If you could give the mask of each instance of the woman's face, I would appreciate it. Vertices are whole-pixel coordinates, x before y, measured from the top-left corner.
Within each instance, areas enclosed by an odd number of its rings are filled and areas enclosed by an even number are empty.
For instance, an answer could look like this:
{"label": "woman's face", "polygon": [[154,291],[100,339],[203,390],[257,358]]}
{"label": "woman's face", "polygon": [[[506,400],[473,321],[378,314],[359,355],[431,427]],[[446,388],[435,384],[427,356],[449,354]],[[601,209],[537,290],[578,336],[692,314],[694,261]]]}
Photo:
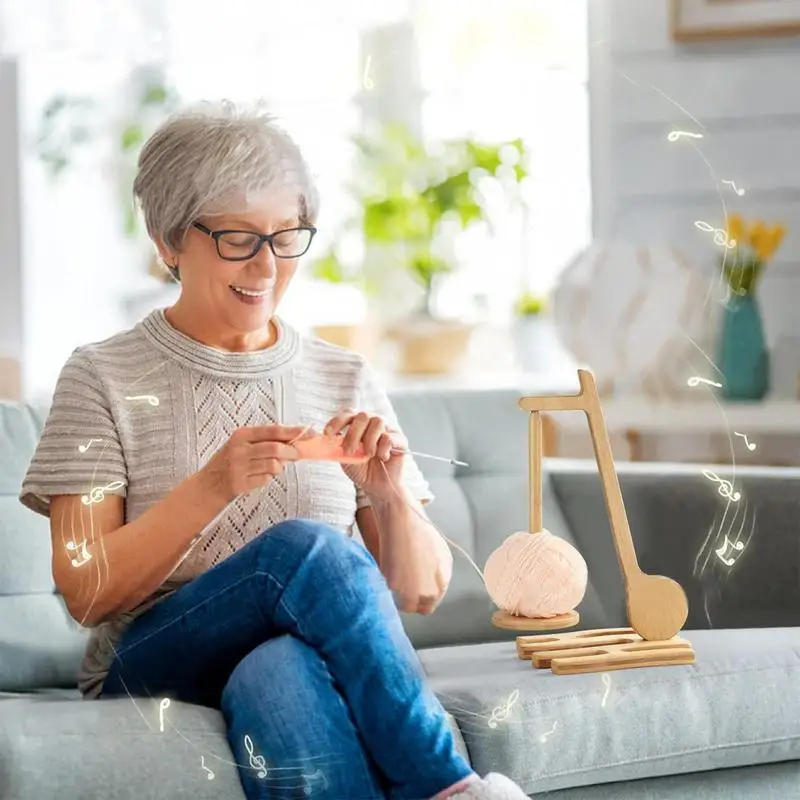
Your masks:
{"label": "woman's face", "polygon": [[[254,256],[242,261],[228,261],[219,256],[214,238],[193,226],[187,233],[180,253],[161,252],[167,264],[178,263],[182,287],[181,296],[174,309],[180,309],[183,320],[193,318],[192,327],[209,332],[204,338],[247,338],[248,334],[263,334],[297,268],[298,258],[277,258],[266,241]],[[287,189],[271,192],[267,200],[241,213],[222,214],[198,219],[198,223],[213,232],[227,230],[267,234],[299,226],[297,191]],[[223,252],[227,255],[245,255],[248,249],[236,251],[240,241],[244,248],[248,242],[248,236],[230,236]]]}

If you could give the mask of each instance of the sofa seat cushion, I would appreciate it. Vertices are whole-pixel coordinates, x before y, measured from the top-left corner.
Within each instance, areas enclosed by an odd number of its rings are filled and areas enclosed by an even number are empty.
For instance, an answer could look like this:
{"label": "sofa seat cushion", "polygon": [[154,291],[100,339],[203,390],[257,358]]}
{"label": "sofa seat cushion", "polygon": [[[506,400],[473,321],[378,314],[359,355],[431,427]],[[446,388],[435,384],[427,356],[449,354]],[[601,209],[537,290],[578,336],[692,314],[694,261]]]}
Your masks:
{"label": "sofa seat cushion", "polygon": [[[800,628],[691,631],[681,634],[693,643],[698,661],[694,665],[633,669],[560,677],[518,659],[513,645],[500,643],[423,650],[422,661],[442,702],[458,722],[476,772],[500,771],[515,779],[528,794],[572,787],[800,759]],[[506,718],[491,728],[492,710],[502,706],[515,690],[519,693]]]}
{"label": "sofa seat cushion", "polygon": [[[164,712],[164,732],[160,731],[159,698],[114,698],[84,701],[77,691],[55,690],[34,694],[0,693],[0,798],[102,798],[106,800],[154,800],[188,798],[192,800],[245,799],[227,741],[223,716],[215,710],[174,701]],[[461,753],[467,753],[455,722],[450,719]],[[202,763],[215,773],[211,780]]]}

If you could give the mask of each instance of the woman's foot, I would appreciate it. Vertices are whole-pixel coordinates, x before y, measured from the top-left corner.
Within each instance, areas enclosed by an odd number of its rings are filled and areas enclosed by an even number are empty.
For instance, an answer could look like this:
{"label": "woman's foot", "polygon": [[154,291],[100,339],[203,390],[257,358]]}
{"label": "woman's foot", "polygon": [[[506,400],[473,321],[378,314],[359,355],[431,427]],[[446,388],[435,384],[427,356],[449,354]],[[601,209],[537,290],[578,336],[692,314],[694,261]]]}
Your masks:
{"label": "woman's foot", "polygon": [[508,778],[498,773],[488,773],[485,778],[481,778],[476,775],[465,783],[463,787],[450,796],[454,800],[528,800],[528,795],[516,784]]}

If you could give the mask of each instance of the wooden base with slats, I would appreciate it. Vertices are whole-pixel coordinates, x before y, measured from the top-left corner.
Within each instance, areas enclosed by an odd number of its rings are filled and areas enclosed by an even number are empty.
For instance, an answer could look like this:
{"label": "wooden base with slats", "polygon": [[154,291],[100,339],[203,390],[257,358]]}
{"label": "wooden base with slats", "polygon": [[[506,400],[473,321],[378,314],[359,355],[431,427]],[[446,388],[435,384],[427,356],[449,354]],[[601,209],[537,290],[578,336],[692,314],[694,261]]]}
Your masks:
{"label": "wooden base with slats", "polygon": [[563,675],[591,673],[631,668],[695,664],[695,654],[691,645],[687,640],[675,637],[662,641],[646,641],[631,628],[613,629],[603,629],[548,635],[521,636],[516,638],[517,652],[520,659],[531,661],[534,668],[549,669],[555,674]]}

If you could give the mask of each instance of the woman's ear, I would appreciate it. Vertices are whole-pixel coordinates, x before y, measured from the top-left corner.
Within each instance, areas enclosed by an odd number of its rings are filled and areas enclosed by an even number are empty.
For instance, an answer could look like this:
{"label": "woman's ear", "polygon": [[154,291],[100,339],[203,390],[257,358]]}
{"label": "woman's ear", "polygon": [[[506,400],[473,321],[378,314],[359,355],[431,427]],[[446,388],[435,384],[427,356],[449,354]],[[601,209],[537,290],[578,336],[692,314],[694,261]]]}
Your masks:
{"label": "woman's ear", "polygon": [[156,237],[154,240],[154,244],[158,253],[158,255],[164,263],[170,266],[174,265],[177,261],[177,254],[170,248],[166,244],[161,237]]}

